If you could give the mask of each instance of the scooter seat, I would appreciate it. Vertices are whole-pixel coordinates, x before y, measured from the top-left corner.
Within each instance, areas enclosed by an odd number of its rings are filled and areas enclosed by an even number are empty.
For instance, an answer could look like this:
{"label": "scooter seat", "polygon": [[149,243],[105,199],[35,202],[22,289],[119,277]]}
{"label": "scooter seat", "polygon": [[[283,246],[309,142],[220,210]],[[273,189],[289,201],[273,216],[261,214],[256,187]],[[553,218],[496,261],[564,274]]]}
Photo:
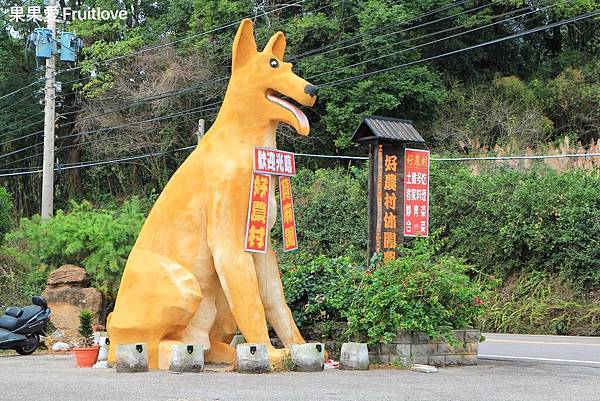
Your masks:
{"label": "scooter seat", "polygon": [[0,328],[3,328],[7,330],[12,331],[16,329],[21,326],[19,323],[19,319],[6,315],[2,315],[4,316],[0,316]]}
{"label": "scooter seat", "polygon": [[17,318],[7,315],[0,316],[0,327],[11,331],[16,329],[20,327],[26,323],[29,319],[42,310],[41,306],[33,305],[21,308],[22,314]]}
{"label": "scooter seat", "polygon": [[23,311],[21,308],[15,307],[9,307],[5,309],[5,314],[12,317],[17,318],[21,317],[23,313]]}

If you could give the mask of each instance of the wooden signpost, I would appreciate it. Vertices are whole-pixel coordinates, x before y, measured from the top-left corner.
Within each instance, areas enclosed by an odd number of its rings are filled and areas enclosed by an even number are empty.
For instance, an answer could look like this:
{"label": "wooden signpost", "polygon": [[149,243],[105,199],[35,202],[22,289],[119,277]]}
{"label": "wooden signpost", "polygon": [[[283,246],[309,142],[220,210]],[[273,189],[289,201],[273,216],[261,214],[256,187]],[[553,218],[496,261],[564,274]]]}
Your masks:
{"label": "wooden signpost", "polygon": [[[376,116],[367,116],[359,126],[352,137],[353,141],[369,146],[369,161],[370,165],[369,188],[369,234],[368,253],[369,261],[374,254],[382,254],[385,262],[396,258],[398,254],[398,247],[403,244],[408,224],[414,227],[409,235],[428,236],[428,206],[429,160],[428,151],[423,149],[425,141],[415,129],[410,121]],[[413,152],[417,152],[420,156],[427,152],[427,165],[426,180],[427,184],[426,201],[417,203],[407,200],[406,196],[416,194],[417,187],[416,180],[414,185],[407,182],[405,173],[409,173],[410,179],[415,168],[412,164],[407,167],[405,157],[406,152],[414,157]],[[418,206],[419,217],[425,203],[426,221],[425,230],[421,230],[421,221],[420,217],[413,219],[413,207]],[[419,181],[419,198],[422,194],[421,181]],[[418,220],[419,232],[417,232],[414,222]],[[404,206],[411,206],[411,211],[408,217],[408,209]],[[423,170],[419,169],[418,173],[423,174]],[[419,180],[424,178],[419,174]]]}

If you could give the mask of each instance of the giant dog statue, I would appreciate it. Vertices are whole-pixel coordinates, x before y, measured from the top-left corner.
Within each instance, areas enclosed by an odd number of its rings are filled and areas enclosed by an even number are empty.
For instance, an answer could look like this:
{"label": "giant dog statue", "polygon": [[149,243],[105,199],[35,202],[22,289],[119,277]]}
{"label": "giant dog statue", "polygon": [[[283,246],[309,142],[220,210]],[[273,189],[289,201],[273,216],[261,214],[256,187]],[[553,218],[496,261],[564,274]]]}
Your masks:
{"label": "giant dog statue", "polygon": [[[109,361],[115,362],[116,344],[147,343],[150,368],[168,368],[171,346],[175,344],[203,344],[207,362],[232,362],[236,352],[228,344],[238,327],[248,342],[267,344],[271,364],[279,364],[287,351],[271,347],[267,326],[268,321],[286,347],[292,343],[304,343],[285,300],[276,258],[270,242],[266,254],[245,252],[244,245],[251,179],[253,172],[253,147],[276,147],[276,127],[281,121],[290,125],[301,135],[309,135],[309,124],[305,115],[282,95],[306,106],[314,105],[316,88],[292,72],[292,65],[283,61],[286,44],[284,33],[278,32],[273,35],[262,52],[257,51],[251,20],[244,20],[239,27],[233,44],[232,73],[224,101],[215,122],[196,148],[174,174],[153,207],[130,254],[122,279],[114,311],[108,318],[108,334],[111,343]],[[269,231],[275,222],[277,210],[273,187],[271,186],[268,226]]]}

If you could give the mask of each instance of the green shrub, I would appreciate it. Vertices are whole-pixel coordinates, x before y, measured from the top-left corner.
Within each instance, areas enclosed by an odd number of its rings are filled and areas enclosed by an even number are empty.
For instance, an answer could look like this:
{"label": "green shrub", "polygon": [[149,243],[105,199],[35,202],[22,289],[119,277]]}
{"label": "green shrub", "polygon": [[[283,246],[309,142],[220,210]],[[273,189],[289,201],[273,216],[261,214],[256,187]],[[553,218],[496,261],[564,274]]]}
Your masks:
{"label": "green shrub", "polygon": [[342,314],[348,319],[348,335],[356,339],[365,340],[370,343],[389,342],[401,331],[416,331],[423,332],[434,338],[445,337],[452,341],[451,330],[472,327],[484,310],[484,292],[479,284],[471,281],[468,275],[468,266],[455,257],[436,257],[431,246],[432,241],[423,239],[415,241],[413,249],[406,249],[404,255],[393,261],[379,267],[371,272],[365,272],[353,299],[347,299],[342,293],[330,302],[345,309]]}
{"label": "green shrub", "polygon": [[431,186],[431,226],[442,230],[445,245],[441,252],[466,259],[468,263],[491,274],[498,274],[505,277],[516,271],[543,271],[561,274],[582,289],[591,289],[600,285],[600,177],[597,173],[577,170],[558,172],[542,167],[526,171],[517,171],[505,169],[487,170],[478,175],[472,174],[467,168],[442,166],[437,165],[432,171]]}
{"label": "green shrub", "polygon": [[0,245],[3,241],[4,235],[8,232],[11,227],[11,214],[13,206],[12,201],[10,195],[6,189],[0,186]]}
{"label": "green shrub", "polygon": [[598,294],[593,297],[576,295],[569,284],[564,281],[561,277],[543,272],[531,272],[527,273],[517,273],[506,280],[502,288],[489,294],[489,307],[481,322],[481,330],[503,333],[516,333],[594,336],[600,335],[600,300]]}
{"label": "green shrub", "polygon": [[93,313],[89,310],[85,309],[80,312],[79,317],[80,324],[79,325],[79,333],[81,336],[81,347],[90,347],[94,344],[93,327],[92,329]]}
{"label": "green shrub", "polygon": [[64,264],[70,263],[80,265],[85,268],[92,280],[93,285],[103,291],[114,301],[122,272],[131,249],[145,219],[137,199],[133,199],[124,203],[118,210],[97,210],[89,203],[72,204],[72,210],[67,213],[59,210],[52,219],[42,222],[38,216],[22,220],[18,229],[7,235],[7,246],[3,251],[12,255],[21,263],[27,267],[30,273],[39,282],[45,283],[47,275],[50,271]]}
{"label": "green shrub", "polygon": [[303,334],[312,338],[318,336],[333,338],[340,334],[340,322],[344,322],[343,312],[347,306],[340,303],[338,299],[353,299],[364,270],[354,267],[349,257],[329,258],[325,256],[311,257],[304,255],[307,259],[302,263],[297,265],[281,264],[282,280],[287,301],[296,322]]}
{"label": "green shrub", "polygon": [[[325,255],[330,257],[347,256],[356,261],[365,261],[366,257],[368,217],[366,212],[368,197],[367,189],[368,183],[368,169],[353,167],[349,169],[340,168],[315,170],[300,169],[297,176],[292,179],[294,199],[294,208],[296,213],[298,241],[301,252],[312,255]],[[281,239],[281,227],[279,222],[273,229],[273,239]],[[296,258],[296,252],[284,255],[288,258]]]}

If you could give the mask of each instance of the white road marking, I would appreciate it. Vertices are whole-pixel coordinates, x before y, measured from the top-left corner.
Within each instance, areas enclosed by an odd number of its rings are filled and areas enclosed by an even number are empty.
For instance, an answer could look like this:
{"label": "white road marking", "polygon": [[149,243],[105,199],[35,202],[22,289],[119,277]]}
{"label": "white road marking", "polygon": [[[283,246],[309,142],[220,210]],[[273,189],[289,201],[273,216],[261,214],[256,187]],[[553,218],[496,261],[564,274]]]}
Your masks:
{"label": "white road marking", "polygon": [[481,358],[498,359],[512,359],[537,361],[558,362],[574,363],[591,364],[600,366],[600,361],[590,361],[580,360],[560,359],[542,358],[530,357],[509,356],[497,355],[485,355],[481,354],[477,356]]}
{"label": "white road marking", "polygon": [[534,344],[551,345],[568,345],[583,346],[587,346],[600,347],[600,343],[588,343],[566,342],[552,342],[540,341],[518,340],[508,340],[490,339],[486,339],[485,342],[506,343]]}

